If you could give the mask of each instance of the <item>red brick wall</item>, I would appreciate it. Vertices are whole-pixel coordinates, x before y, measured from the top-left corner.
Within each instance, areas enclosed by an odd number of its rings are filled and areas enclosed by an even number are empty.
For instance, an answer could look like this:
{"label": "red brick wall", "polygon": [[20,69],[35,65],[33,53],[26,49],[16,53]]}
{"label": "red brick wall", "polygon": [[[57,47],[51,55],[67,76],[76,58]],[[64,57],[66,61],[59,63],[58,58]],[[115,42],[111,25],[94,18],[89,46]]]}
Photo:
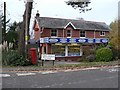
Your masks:
{"label": "red brick wall", "polygon": [[[57,29],[58,30],[57,33],[58,37],[63,37],[63,33],[65,38],[66,37],[68,36],[65,34],[67,34],[67,30],[71,30],[72,34],[72,36],[73,38],[78,37],[80,37],[80,30],[75,30],[71,27],[70,26],[65,29]],[[47,28],[45,28],[42,33],[41,36],[42,38],[47,37],[51,37],[51,29]],[[105,36],[100,36],[100,31],[95,31],[95,38],[104,38],[108,36],[109,32],[105,32]],[[86,38],[94,38],[94,31],[88,31],[87,29],[86,34]],[[35,40],[38,40],[40,37],[40,30],[36,31],[35,32]],[[36,22],[35,28],[38,28],[38,26]],[[64,30],[64,32],[62,31]]]}
{"label": "red brick wall", "polygon": [[74,37],[80,37],[80,30],[72,30],[72,37],[76,38]]}
{"label": "red brick wall", "polygon": [[106,38],[108,36],[109,32],[105,32],[105,36],[100,36],[100,31],[96,31],[95,34],[95,38]]}
{"label": "red brick wall", "polygon": [[58,35],[58,37],[63,37],[63,29],[58,29],[57,33]]}
{"label": "red brick wall", "polygon": [[40,29],[39,31],[35,31],[34,34],[34,39],[36,40],[40,39]]}
{"label": "red brick wall", "polygon": [[48,54],[51,54],[52,52],[51,48],[51,44],[47,44],[48,46]]}
{"label": "red brick wall", "polygon": [[45,28],[42,33],[41,35],[42,39],[44,37],[50,37],[51,35],[51,29],[49,29]]}
{"label": "red brick wall", "polygon": [[[40,30],[38,24],[36,22],[34,29],[34,39],[37,40],[40,38]],[[37,31],[36,32],[36,30],[37,30]]]}
{"label": "red brick wall", "polygon": [[81,56],[66,56],[64,57],[56,57],[55,60],[59,60],[59,61],[63,60],[67,61],[71,60],[69,61],[80,61]]}
{"label": "red brick wall", "polygon": [[[106,38],[109,34],[109,32],[105,32],[105,36],[100,36],[100,31],[95,31],[95,38]],[[86,38],[94,38],[94,31],[86,31]]]}
{"label": "red brick wall", "polygon": [[86,38],[94,38],[94,31],[86,31]]}

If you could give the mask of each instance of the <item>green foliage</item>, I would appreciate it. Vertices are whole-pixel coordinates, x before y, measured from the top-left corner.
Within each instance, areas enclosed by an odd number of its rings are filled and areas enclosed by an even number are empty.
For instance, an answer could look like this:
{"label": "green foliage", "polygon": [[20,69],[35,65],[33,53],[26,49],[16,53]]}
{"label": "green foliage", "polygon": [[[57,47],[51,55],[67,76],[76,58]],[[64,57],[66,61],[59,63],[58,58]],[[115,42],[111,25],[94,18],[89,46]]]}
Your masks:
{"label": "green foliage", "polygon": [[120,50],[120,47],[119,49],[120,45],[119,42],[120,44],[120,38],[119,34],[120,36],[119,31],[120,21],[118,20],[116,20],[110,24],[110,26],[112,30],[111,30],[109,38],[110,38],[110,43],[109,43],[112,47],[115,59],[116,58],[120,58],[120,52],[119,54]]}
{"label": "green foliage", "polygon": [[18,35],[17,32],[13,31],[9,31],[6,35],[6,40],[9,42],[13,42],[17,40],[18,39]]}
{"label": "green foliage", "polygon": [[85,62],[83,61],[88,62],[95,61],[92,59],[95,59],[95,54],[96,50],[95,47],[85,46],[83,46],[83,55],[80,59],[79,61],[81,62]]}
{"label": "green foliage", "polygon": [[18,46],[18,44],[16,43],[18,40],[18,31],[16,31],[16,27],[17,27],[19,23],[15,22],[13,23],[10,25],[9,24],[8,32],[6,34],[6,40],[8,43],[12,43],[11,42],[15,45],[13,45],[15,50]]}
{"label": "green foliage", "polygon": [[96,61],[106,61],[107,62],[112,60],[112,55],[113,57],[112,50],[110,49],[105,47],[103,48],[99,48],[101,49],[96,50]]}
{"label": "green foliage", "polygon": [[3,65],[17,66],[24,66],[28,64],[29,64],[29,62],[25,60],[24,56],[20,55],[19,55],[18,51],[14,50],[9,50],[8,52],[4,51],[3,52]]}
{"label": "green foliage", "polygon": [[100,49],[106,47],[106,45],[105,44],[101,44],[95,49]]}

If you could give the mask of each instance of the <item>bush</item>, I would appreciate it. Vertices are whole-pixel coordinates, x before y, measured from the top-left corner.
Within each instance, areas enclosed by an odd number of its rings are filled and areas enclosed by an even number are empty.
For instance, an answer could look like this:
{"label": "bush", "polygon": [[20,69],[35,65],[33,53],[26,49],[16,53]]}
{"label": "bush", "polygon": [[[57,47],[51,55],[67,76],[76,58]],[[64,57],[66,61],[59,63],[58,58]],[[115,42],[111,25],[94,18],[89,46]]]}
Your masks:
{"label": "bush", "polygon": [[86,59],[87,61],[92,62],[95,60],[95,55],[93,54],[86,57]]}
{"label": "bush", "polygon": [[112,50],[111,49],[104,47],[106,48],[101,48],[96,51],[96,61],[106,61],[107,62],[112,60],[112,55],[113,57]]}
{"label": "bush", "polygon": [[[85,62],[90,62],[93,61],[93,59],[96,60],[94,59],[95,58],[95,51],[97,50],[95,48],[92,48],[91,46],[85,46],[85,47],[83,47],[83,56],[80,58],[80,60],[79,60],[80,62],[84,62],[85,61]],[[92,59],[92,60],[91,60]]]}
{"label": "bush", "polygon": [[18,51],[14,50],[9,50],[8,52],[4,51],[3,54],[3,65],[17,66],[25,66],[29,64],[29,62],[25,60],[24,56],[20,55],[19,55]]}

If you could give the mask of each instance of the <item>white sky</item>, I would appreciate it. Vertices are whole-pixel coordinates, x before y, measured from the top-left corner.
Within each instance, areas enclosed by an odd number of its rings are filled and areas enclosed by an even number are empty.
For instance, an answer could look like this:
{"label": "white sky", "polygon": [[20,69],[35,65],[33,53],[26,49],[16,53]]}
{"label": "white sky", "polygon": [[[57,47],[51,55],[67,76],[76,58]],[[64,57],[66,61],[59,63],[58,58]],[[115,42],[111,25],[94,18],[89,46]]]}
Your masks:
{"label": "white sky", "polygon": [[[93,21],[104,22],[109,25],[111,22],[115,20],[118,16],[118,1],[120,0],[91,0],[91,4],[88,6],[93,9],[92,10],[85,13],[79,13],[79,10],[78,9],[74,9],[70,6],[69,6],[64,2],[69,0],[34,0],[33,8],[32,12],[31,25],[32,28],[33,23],[32,23],[36,14],[37,10],[39,10],[40,16],[45,17],[50,17],[67,18],[71,19],[84,18],[86,20]],[[18,22],[22,21],[22,16],[24,12],[25,8],[25,5],[24,0],[4,0],[2,1],[6,1],[7,7],[7,16],[8,20],[10,17],[11,21],[12,22],[16,21]],[[2,2],[0,1],[0,3],[4,3]]]}

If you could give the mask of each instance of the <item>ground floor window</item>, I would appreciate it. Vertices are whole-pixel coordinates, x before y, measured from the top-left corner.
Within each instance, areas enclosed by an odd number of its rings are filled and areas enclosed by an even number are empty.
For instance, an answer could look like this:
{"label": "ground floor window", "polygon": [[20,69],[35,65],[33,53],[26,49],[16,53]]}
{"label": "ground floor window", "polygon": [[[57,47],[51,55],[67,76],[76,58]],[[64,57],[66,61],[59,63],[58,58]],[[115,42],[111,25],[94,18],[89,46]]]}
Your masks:
{"label": "ground floor window", "polygon": [[80,56],[81,52],[80,54],[81,51],[80,46],[79,44],[75,45],[69,44],[63,44],[59,45],[58,43],[57,45],[55,44],[50,45],[52,46],[51,50],[52,48],[52,54],[55,54],[57,56]]}
{"label": "ground floor window", "polygon": [[79,56],[80,54],[80,46],[68,46],[68,56]]}
{"label": "ground floor window", "polygon": [[65,46],[63,45],[58,45],[52,44],[52,53],[56,55],[57,56],[65,56]]}

